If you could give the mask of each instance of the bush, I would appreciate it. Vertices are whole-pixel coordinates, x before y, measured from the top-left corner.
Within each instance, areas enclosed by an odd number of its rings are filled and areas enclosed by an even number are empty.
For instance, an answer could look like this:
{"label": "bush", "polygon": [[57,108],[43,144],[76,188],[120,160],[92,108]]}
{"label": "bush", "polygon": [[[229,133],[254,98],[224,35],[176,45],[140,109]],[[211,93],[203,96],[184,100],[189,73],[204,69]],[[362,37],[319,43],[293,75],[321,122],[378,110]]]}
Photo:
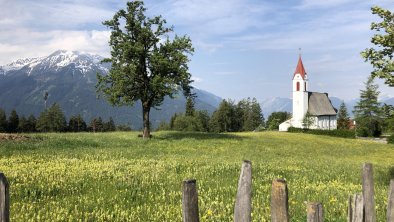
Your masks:
{"label": "bush", "polygon": [[387,143],[390,144],[394,144],[394,134],[390,135],[387,139]]}
{"label": "bush", "polygon": [[300,128],[290,127],[288,130],[288,132],[295,133],[305,133],[317,135],[323,135],[335,137],[348,138],[355,138],[355,134],[353,130],[335,129],[337,130],[328,130],[310,129],[304,129]]}

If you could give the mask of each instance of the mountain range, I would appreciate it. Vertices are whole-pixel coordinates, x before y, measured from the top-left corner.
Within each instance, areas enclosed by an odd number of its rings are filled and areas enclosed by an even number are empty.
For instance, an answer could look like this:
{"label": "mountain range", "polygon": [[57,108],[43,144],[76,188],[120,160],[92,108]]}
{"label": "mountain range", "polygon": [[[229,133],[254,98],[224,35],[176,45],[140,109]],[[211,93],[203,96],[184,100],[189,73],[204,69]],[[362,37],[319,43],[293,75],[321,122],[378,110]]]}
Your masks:
{"label": "mountain range", "polygon": [[[103,57],[96,55],[74,51],[59,50],[46,57],[20,59],[6,65],[0,67],[0,107],[8,113],[13,109],[16,109],[18,113],[26,116],[32,114],[37,116],[45,109],[44,94],[48,92],[48,98],[47,102],[48,106],[54,103],[58,103],[64,111],[68,119],[71,115],[80,114],[87,121],[99,116],[106,120],[112,117],[117,124],[126,124],[131,126],[135,129],[139,129],[142,124],[142,115],[140,102],[136,102],[133,106],[125,107],[113,107],[103,98],[97,98],[95,86],[97,80],[96,73],[107,74],[110,68],[109,64],[101,64]],[[174,113],[180,112],[184,112],[186,98],[179,92],[174,99],[166,98],[160,108],[151,110],[151,121],[153,126],[157,126],[160,122],[169,120]],[[196,109],[206,110],[211,114],[220,103],[221,98],[203,90],[195,89],[192,91],[198,96],[195,102]]]}
{"label": "mountain range", "polygon": [[[101,116],[105,121],[112,117],[117,124],[126,124],[131,126],[135,129],[140,129],[142,125],[141,103],[137,102],[132,106],[122,107],[113,107],[103,98],[97,98],[95,86],[97,81],[96,73],[108,74],[111,65],[101,63],[103,57],[96,55],[74,51],[59,50],[46,57],[19,59],[9,64],[0,67],[0,107],[8,113],[15,108],[18,113],[26,116],[32,114],[37,116],[45,109],[44,94],[48,92],[47,106],[58,102],[64,111],[68,119],[71,115],[80,114],[88,123],[92,118]],[[184,96],[179,92],[174,99],[166,97],[160,108],[151,110],[151,120],[153,127],[157,126],[163,121],[168,121],[174,113],[184,112],[186,100]],[[211,114],[223,99],[206,91],[194,88],[193,91],[197,96],[195,104],[197,110],[206,110]],[[274,111],[281,111],[292,112],[292,100],[288,98],[281,98],[277,97],[265,100],[260,103],[265,119]],[[350,116],[358,100],[345,101]],[[330,97],[333,107],[339,108],[342,99],[335,97]],[[394,98],[384,98],[379,102],[394,105]]]}

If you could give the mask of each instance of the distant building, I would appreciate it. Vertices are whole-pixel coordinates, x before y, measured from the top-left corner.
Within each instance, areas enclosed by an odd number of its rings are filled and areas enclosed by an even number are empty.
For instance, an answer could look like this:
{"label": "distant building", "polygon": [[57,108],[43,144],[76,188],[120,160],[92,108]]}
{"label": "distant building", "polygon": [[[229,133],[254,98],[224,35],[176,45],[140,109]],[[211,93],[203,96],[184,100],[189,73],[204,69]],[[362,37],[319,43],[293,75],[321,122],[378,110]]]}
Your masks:
{"label": "distant building", "polygon": [[309,88],[308,77],[302,62],[301,56],[300,54],[297,66],[295,72],[293,76],[293,109],[292,118],[280,124],[279,129],[281,131],[287,131],[289,127],[304,128],[303,123],[303,119],[308,111],[311,117],[312,123],[309,127],[311,129],[321,129],[330,130],[337,129],[337,111],[332,105],[327,93],[311,92],[308,91]]}

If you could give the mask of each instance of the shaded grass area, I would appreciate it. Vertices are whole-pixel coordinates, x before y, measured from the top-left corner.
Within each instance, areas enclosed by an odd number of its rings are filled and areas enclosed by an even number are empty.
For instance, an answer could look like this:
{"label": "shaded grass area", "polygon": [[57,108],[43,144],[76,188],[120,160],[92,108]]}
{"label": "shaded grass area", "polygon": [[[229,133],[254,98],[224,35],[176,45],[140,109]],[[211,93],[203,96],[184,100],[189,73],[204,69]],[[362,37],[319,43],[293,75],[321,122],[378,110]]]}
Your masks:
{"label": "shaded grass area", "polygon": [[27,141],[12,141],[0,142],[0,169],[9,179],[11,185],[12,213],[12,221],[59,221],[80,219],[84,221],[181,221],[181,183],[183,179],[196,178],[198,184],[201,221],[232,221],[233,207],[242,160],[247,159],[252,160],[253,174],[253,221],[270,221],[269,206],[271,181],[275,178],[284,178],[288,181],[290,211],[292,221],[306,221],[304,201],[322,201],[325,208],[325,221],[346,221],[347,199],[350,194],[361,191],[361,163],[370,162],[374,163],[376,202],[379,222],[384,220],[387,201],[387,189],[389,181],[394,175],[394,145],[377,144],[373,142],[294,133],[265,132],[254,133],[218,134],[167,132],[156,132],[153,138],[147,141],[137,137],[138,133],[131,133],[29,134],[34,139]]}

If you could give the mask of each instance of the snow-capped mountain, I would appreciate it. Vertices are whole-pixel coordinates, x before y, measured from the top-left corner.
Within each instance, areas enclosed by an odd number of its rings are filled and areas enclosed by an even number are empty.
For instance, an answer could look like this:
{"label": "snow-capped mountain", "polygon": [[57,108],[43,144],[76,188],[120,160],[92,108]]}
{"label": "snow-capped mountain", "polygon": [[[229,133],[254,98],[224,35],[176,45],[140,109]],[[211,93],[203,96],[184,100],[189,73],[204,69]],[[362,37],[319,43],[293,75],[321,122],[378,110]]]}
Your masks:
{"label": "snow-capped mountain", "polygon": [[[113,118],[117,124],[121,123],[131,125],[136,129],[142,125],[142,116],[140,104],[137,102],[134,106],[122,107],[113,107],[106,101],[102,98],[98,100],[95,86],[97,82],[97,73],[104,75],[108,73],[110,67],[109,64],[101,64],[103,57],[96,55],[74,51],[67,51],[61,50],[53,53],[46,57],[17,60],[4,66],[0,66],[0,108],[9,113],[12,109],[16,109],[19,114],[26,115],[34,114],[37,117],[45,108],[43,96],[47,91],[49,95],[47,104],[50,105],[56,102],[62,107],[67,117],[77,114],[81,114],[86,121],[90,121],[92,118],[100,116],[104,119]],[[174,113],[184,112],[186,100],[181,94],[174,99],[166,98],[159,110],[152,110],[151,115],[152,126],[156,126],[162,121],[168,121]],[[202,110],[214,111],[222,99],[210,93],[196,89],[194,91],[197,95],[196,104],[196,108]]]}
{"label": "snow-capped mountain", "polygon": [[73,66],[74,72],[78,72],[84,75],[91,71],[95,70],[103,72],[108,72],[109,64],[101,64],[103,57],[96,55],[85,53],[83,53],[76,51],[59,50],[46,57],[30,58],[19,59],[8,64],[0,67],[4,75],[12,74],[13,71],[23,70],[27,75],[36,74],[40,74],[44,72],[51,71],[58,71],[64,68],[69,66]]}

